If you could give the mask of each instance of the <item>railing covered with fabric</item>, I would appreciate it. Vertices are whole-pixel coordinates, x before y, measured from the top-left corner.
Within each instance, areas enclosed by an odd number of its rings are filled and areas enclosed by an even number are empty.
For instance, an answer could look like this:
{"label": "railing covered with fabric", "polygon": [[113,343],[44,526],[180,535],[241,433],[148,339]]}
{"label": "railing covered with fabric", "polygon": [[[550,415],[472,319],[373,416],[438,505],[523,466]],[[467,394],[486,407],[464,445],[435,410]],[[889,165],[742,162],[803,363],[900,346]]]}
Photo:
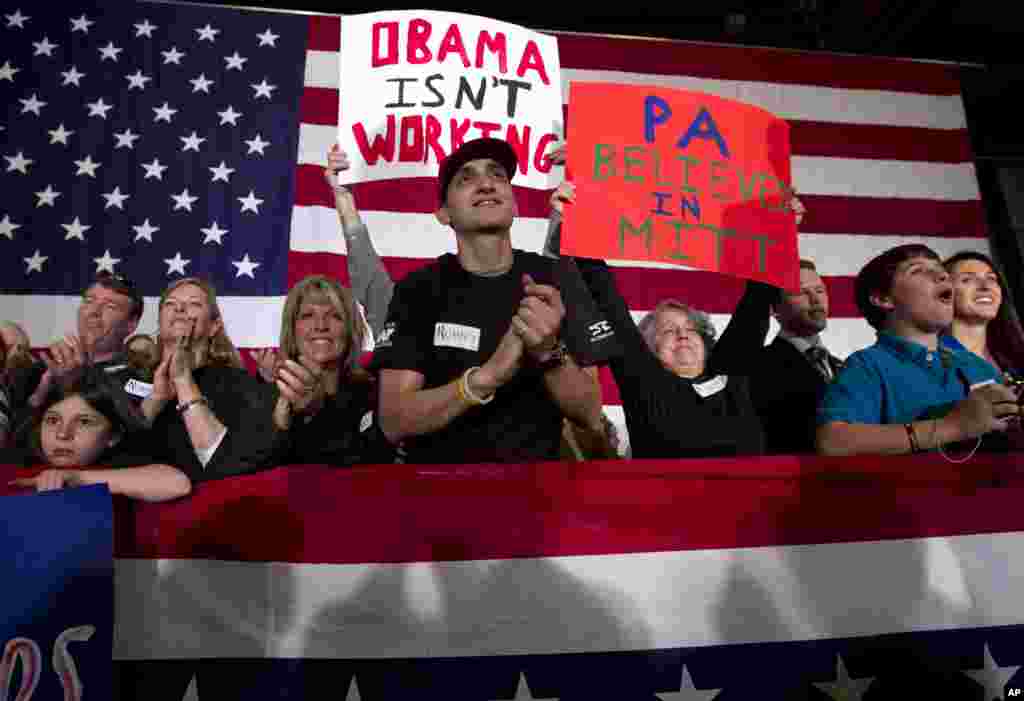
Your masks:
{"label": "railing covered with fabric", "polygon": [[793,691],[831,684],[901,688],[923,668],[930,684],[945,685],[969,697],[981,682],[967,672],[995,667],[1005,685],[1024,658],[1024,508],[1024,454],[978,455],[966,464],[951,464],[938,455],[888,458],[774,457],[702,460],[646,460],[516,465],[372,466],[349,469],[296,465],[199,486],[187,499],[165,504],[117,504],[115,660],[243,659],[295,671],[295,661],[336,660],[348,680],[349,697],[401,698],[403,694],[459,688],[468,663],[487,657],[491,672],[478,681],[481,699],[512,698],[517,688],[531,698],[574,698],[588,688],[644,697],[690,688],[723,690],[719,697],[802,698]]}

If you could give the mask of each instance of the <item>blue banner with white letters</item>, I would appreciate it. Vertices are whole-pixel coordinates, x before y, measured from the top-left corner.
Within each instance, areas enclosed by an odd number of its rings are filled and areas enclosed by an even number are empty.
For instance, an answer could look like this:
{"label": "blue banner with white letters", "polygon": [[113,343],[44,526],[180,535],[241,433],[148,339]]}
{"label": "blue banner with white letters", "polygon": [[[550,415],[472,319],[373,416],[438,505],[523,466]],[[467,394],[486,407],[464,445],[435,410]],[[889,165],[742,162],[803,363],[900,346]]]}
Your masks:
{"label": "blue banner with white letters", "polygon": [[34,701],[96,699],[112,699],[113,583],[113,556],[112,499],[105,484],[36,494],[0,497],[0,643],[3,654],[0,660],[0,701],[30,698]]}

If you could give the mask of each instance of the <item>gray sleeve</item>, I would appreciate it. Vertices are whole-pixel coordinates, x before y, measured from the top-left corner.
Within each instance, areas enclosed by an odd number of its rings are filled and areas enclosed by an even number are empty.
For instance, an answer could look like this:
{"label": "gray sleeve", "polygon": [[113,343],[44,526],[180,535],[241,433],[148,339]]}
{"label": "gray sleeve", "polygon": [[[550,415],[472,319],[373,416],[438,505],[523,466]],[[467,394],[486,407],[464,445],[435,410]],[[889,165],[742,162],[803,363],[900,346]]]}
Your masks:
{"label": "gray sleeve", "polygon": [[351,288],[355,299],[363,305],[367,321],[375,337],[379,334],[384,324],[394,289],[394,284],[373,245],[367,228],[361,220],[358,225],[352,226],[342,225],[348,251],[347,262]]}
{"label": "gray sleeve", "polygon": [[542,255],[546,257],[556,259],[560,258],[561,223],[562,219],[561,214],[556,210],[552,209],[549,217],[547,234],[542,252]]}

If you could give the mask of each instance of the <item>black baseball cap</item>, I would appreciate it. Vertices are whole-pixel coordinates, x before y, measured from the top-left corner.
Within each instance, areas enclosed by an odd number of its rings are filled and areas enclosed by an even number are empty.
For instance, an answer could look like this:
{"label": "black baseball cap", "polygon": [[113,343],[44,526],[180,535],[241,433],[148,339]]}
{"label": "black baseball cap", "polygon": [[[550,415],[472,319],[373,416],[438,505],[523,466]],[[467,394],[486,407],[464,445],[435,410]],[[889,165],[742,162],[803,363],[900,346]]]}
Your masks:
{"label": "black baseball cap", "polygon": [[461,167],[470,161],[489,158],[501,164],[507,170],[510,179],[514,177],[518,164],[516,153],[506,141],[494,138],[479,138],[465,143],[445,159],[441,164],[438,177],[439,189],[439,199],[442,206],[446,201],[446,195],[448,186]]}

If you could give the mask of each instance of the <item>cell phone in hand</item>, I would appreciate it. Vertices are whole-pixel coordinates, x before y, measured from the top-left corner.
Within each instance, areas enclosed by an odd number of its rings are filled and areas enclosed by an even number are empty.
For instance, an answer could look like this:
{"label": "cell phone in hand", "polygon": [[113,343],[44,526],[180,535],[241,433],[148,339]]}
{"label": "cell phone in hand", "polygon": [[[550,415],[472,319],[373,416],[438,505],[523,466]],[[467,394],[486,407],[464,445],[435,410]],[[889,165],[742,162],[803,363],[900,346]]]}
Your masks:
{"label": "cell phone in hand", "polygon": [[1004,384],[1017,394],[1018,403],[1024,402],[1024,378],[1015,377],[1007,371],[1004,375]]}

